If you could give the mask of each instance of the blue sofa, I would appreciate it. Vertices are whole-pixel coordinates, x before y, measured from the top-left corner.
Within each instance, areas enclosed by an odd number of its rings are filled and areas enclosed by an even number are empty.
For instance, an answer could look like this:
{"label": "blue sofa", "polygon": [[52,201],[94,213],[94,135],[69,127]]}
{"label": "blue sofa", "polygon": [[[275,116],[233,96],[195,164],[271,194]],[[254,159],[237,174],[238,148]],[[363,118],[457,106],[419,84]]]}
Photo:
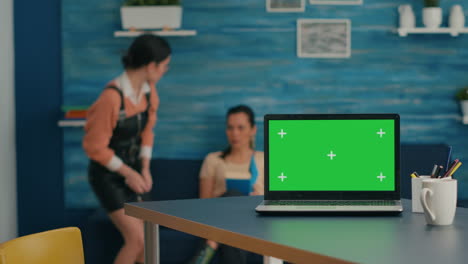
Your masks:
{"label": "blue sofa", "polygon": [[[198,197],[198,177],[202,160],[177,160],[155,159],[151,163],[152,174],[155,179],[152,193],[154,200],[192,199]],[[113,258],[123,242],[121,236],[111,223],[102,208],[92,212],[80,226],[82,231],[86,261],[89,264],[112,263]],[[450,154],[450,147],[444,144],[417,145],[413,144],[401,144],[401,173],[402,177],[401,188],[403,198],[411,199],[411,183],[409,175],[412,171],[417,171],[421,174],[429,174],[433,164],[445,164]],[[163,227],[160,227],[160,257],[163,264],[183,263],[189,259],[195,251],[200,239],[193,236]],[[262,256],[251,254],[248,259],[250,263],[262,263]]]}
{"label": "blue sofa", "polygon": [[[176,160],[156,159],[151,161],[151,168],[154,179],[154,184],[152,192],[152,196],[154,200],[164,200],[187,199],[198,198],[198,190],[199,186],[198,175],[203,160]],[[84,223],[80,226],[82,231],[86,263],[89,264],[112,263],[113,259],[123,242],[123,240],[116,228],[111,223],[103,209],[97,209],[88,216]],[[161,263],[166,264],[186,263],[195,252],[202,240],[196,237],[180,232],[163,227],[160,227],[160,255]],[[249,263],[262,263],[262,257],[253,253],[248,256]],[[216,258],[214,262],[219,262]]]}

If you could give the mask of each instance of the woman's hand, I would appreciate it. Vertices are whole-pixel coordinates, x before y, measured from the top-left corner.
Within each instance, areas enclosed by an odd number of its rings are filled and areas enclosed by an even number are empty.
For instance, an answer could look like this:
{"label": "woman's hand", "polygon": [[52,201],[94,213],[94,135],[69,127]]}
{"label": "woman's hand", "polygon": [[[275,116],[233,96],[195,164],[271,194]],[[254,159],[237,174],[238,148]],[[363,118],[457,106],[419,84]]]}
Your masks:
{"label": "woman's hand", "polygon": [[123,176],[124,176],[125,180],[125,182],[129,187],[131,189],[136,193],[139,194],[145,193],[146,188],[146,184],[142,176],[137,172],[131,168],[124,164],[123,164],[119,170],[117,172]]}
{"label": "woman's hand", "polygon": [[142,175],[146,186],[145,187],[145,192],[150,192],[152,188],[153,184],[153,181],[151,173],[149,168],[144,168],[142,171]]}
{"label": "woman's hand", "polygon": [[200,198],[212,198],[214,197],[213,193],[214,183],[215,185],[215,180],[210,178],[201,178],[199,184],[199,190]]}

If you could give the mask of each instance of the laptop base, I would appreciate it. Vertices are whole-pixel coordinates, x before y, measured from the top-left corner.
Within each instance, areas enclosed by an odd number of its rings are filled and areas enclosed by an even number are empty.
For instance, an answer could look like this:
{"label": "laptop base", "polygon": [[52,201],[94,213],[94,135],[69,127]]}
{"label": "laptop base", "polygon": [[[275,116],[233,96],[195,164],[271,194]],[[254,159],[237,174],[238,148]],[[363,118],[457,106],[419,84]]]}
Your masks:
{"label": "laptop base", "polygon": [[393,201],[393,205],[376,206],[376,205],[369,206],[355,205],[350,206],[348,205],[270,205],[268,199],[259,204],[255,209],[257,213],[264,214],[310,214],[308,213],[316,214],[353,214],[351,215],[360,214],[398,214],[402,212],[403,208],[400,200]]}

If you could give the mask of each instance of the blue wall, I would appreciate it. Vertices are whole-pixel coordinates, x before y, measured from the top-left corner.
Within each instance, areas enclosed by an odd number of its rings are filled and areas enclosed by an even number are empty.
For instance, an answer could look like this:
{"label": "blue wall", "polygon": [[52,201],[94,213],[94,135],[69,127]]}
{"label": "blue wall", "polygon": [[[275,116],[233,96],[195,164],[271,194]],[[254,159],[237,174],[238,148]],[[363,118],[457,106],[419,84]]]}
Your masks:
{"label": "blue wall", "polygon": [[[468,144],[465,139],[468,127],[461,124],[460,110],[453,97],[455,89],[468,84],[468,52],[466,48],[468,36],[452,37],[448,35],[413,35],[403,38],[394,33],[398,22],[397,5],[411,3],[420,22],[421,1],[396,0],[366,0],[362,6],[313,6],[308,4],[304,13],[266,13],[264,0],[184,0],[183,28],[198,30],[196,37],[169,38],[174,51],[170,71],[158,86],[161,99],[154,152],[155,157],[186,159],[201,159],[208,152],[220,149],[225,145],[224,128],[224,113],[228,107],[241,103],[251,105],[258,116],[259,134],[256,141],[259,149],[263,149],[262,126],[261,117],[267,113],[357,113],[396,112],[402,116],[402,142],[421,143],[446,143],[454,146],[454,156],[468,160]],[[113,32],[120,29],[119,0],[85,1],[62,0],[63,103],[67,105],[89,105],[96,99],[106,82],[121,72],[120,56],[133,39],[113,37]],[[297,18],[349,18],[352,22],[352,56],[348,59],[300,59],[296,57],[296,22]],[[70,207],[96,206],[86,181],[86,158],[81,148],[82,130],[68,127],[64,134],[64,151],[66,203]],[[444,0],[444,14],[452,4],[462,4],[462,0]],[[467,199],[468,194],[460,194]]]}
{"label": "blue wall", "polygon": [[14,0],[15,84],[16,142],[17,166],[18,224],[18,236],[63,226],[64,216],[62,161],[62,132],[57,126],[57,120],[60,116],[61,96],[62,92],[61,77],[60,6],[59,0],[41,2],[37,1]]}

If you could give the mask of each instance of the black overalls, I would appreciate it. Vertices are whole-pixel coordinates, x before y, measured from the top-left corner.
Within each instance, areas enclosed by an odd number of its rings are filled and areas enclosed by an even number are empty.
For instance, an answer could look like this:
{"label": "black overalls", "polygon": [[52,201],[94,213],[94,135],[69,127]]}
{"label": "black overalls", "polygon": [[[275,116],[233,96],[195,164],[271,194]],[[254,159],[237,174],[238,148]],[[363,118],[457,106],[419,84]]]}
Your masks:
{"label": "black overalls", "polygon": [[[147,107],[145,111],[129,117],[126,116],[125,109],[125,103],[123,94],[121,90],[114,86],[110,86],[105,89],[114,89],[119,93],[121,100],[121,104],[119,112],[119,118],[116,126],[113,131],[109,146],[124,163],[139,173],[141,173],[142,166],[140,157],[141,141],[141,133],[146,126],[148,119],[148,111],[150,107],[150,93],[146,93]],[[125,178],[116,172],[112,172],[105,167],[91,159],[88,172],[89,181],[95,194],[98,198],[101,204],[108,212],[112,212],[122,208],[124,203],[137,201],[138,195],[134,191],[129,188],[125,182]],[[150,196],[148,192],[147,194],[140,195],[143,200],[150,200]]]}

